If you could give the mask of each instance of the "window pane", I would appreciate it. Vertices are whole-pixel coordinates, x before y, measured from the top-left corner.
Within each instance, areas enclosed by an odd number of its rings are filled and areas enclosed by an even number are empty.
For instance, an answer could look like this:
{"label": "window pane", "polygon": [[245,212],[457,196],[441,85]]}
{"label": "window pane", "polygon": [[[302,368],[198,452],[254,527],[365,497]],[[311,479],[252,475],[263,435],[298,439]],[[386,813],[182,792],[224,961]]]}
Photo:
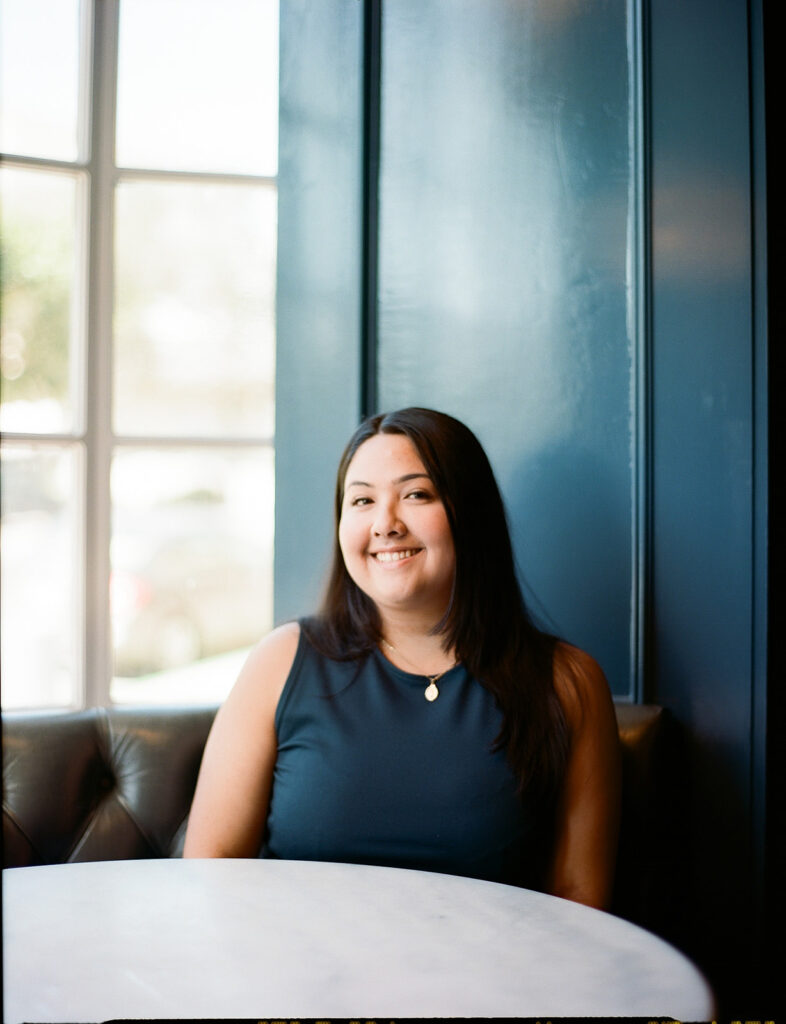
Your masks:
{"label": "window pane", "polygon": [[79,635],[81,628],[81,562],[82,545],[79,527],[78,504],[81,451],[14,445],[3,446],[2,469],[2,615],[2,702],[4,708],[64,706],[76,703],[81,672]]}
{"label": "window pane", "polygon": [[272,627],[273,464],[272,450],[120,450],[115,457],[112,473],[113,520],[111,594],[115,673],[110,696],[117,702],[186,702],[221,701],[231,686],[250,646]]}
{"label": "window pane", "polygon": [[121,3],[118,82],[117,161],[120,166],[275,175],[277,164],[278,50],[278,0],[135,0]]}
{"label": "window pane", "polygon": [[4,167],[0,171],[0,195],[2,199],[2,403],[0,407],[0,425],[5,431],[56,432],[73,429],[75,410],[74,381],[75,335],[73,295],[77,278],[75,229],[78,180],[76,176]]}
{"label": "window pane", "polygon": [[0,96],[2,100],[2,116],[0,120],[0,149],[7,153],[73,161],[77,158],[78,68],[79,56],[79,0],[3,0],[0,18]]}
{"label": "window pane", "polygon": [[276,196],[273,187],[131,182],[118,186],[116,222],[116,283],[114,375],[115,425],[118,432],[133,435],[272,436],[273,426],[274,323]]}

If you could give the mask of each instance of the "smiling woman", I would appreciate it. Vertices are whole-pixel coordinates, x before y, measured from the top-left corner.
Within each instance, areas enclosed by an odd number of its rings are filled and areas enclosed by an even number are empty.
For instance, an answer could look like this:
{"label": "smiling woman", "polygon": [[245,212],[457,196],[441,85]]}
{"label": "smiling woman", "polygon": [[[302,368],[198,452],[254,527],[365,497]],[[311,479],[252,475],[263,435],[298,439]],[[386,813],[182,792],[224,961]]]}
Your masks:
{"label": "smiling woman", "polygon": [[185,856],[256,856],[358,862],[434,870],[525,885],[598,906],[608,905],[614,868],[619,801],[619,759],[614,712],[605,678],[591,657],[535,628],[520,595],[501,497],[484,451],[470,430],[451,416],[415,408],[370,418],[359,426],[342,456],[337,476],[335,545],[330,577],[320,615],[278,628],[252,652],[208,739],[186,839]]}
{"label": "smiling woman", "polygon": [[445,508],[413,444],[406,436],[382,433],[368,439],[356,452],[349,466],[339,528],[339,541],[345,566],[354,583],[387,615],[421,620],[427,631],[441,618],[448,605],[454,577],[455,551]]}

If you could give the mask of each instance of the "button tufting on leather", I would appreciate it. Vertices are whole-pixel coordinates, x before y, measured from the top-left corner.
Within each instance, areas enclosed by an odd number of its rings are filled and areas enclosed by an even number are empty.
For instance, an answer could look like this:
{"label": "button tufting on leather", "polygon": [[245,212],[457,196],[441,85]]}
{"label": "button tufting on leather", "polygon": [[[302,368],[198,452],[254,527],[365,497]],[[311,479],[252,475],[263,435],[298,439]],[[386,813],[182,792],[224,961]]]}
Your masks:
{"label": "button tufting on leather", "polygon": [[11,714],[3,718],[3,864],[8,867],[76,861],[178,855],[182,852],[182,827],[190,807],[204,744],[216,709],[206,708],[113,708],[61,713]]}
{"label": "button tufting on leather", "polygon": [[97,781],[97,789],[105,794],[110,792],[116,788],[117,781],[114,775],[107,770],[107,771],[100,775]]}

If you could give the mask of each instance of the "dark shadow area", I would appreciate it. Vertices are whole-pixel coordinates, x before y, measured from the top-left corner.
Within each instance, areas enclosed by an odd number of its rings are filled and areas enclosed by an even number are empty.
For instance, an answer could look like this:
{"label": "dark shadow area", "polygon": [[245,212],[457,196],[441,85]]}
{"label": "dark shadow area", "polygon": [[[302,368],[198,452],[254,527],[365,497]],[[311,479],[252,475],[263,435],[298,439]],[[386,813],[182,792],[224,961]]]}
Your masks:
{"label": "dark shadow area", "polygon": [[785,564],[784,521],[786,509],[782,476],[786,446],[786,431],[781,403],[786,383],[786,362],[782,340],[786,333],[786,319],[781,282],[786,271],[786,244],[784,240],[784,208],[780,171],[783,163],[778,112],[783,91],[783,63],[775,30],[775,13],[781,7],[770,0],[765,0],[763,7],[765,91],[767,133],[767,313],[769,407],[768,456],[768,541],[767,564],[768,579],[767,690],[766,715],[767,728],[764,875],[761,896],[762,929],[759,947],[764,981],[764,1005],[779,1006],[786,1004],[782,975],[786,954],[784,923],[786,919],[786,886],[783,881],[786,862],[786,757],[782,740],[786,722],[786,702],[782,631],[786,607],[782,586],[777,585],[777,566]]}

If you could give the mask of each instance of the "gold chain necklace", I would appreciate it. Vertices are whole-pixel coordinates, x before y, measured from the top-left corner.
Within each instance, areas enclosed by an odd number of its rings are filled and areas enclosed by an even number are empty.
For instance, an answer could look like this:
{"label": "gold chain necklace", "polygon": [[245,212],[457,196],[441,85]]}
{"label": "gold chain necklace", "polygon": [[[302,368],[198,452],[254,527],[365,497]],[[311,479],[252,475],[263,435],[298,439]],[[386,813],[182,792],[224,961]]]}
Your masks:
{"label": "gold chain necklace", "polygon": [[440,673],[433,674],[424,673],[417,669],[407,657],[384,638],[381,639],[382,644],[411,666],[418,675],[424,675],[430,681],[424,692],[425,699],[430,702],[435,701],[439,695],[439,690],[435,683],[455,667],[456,663]]}

